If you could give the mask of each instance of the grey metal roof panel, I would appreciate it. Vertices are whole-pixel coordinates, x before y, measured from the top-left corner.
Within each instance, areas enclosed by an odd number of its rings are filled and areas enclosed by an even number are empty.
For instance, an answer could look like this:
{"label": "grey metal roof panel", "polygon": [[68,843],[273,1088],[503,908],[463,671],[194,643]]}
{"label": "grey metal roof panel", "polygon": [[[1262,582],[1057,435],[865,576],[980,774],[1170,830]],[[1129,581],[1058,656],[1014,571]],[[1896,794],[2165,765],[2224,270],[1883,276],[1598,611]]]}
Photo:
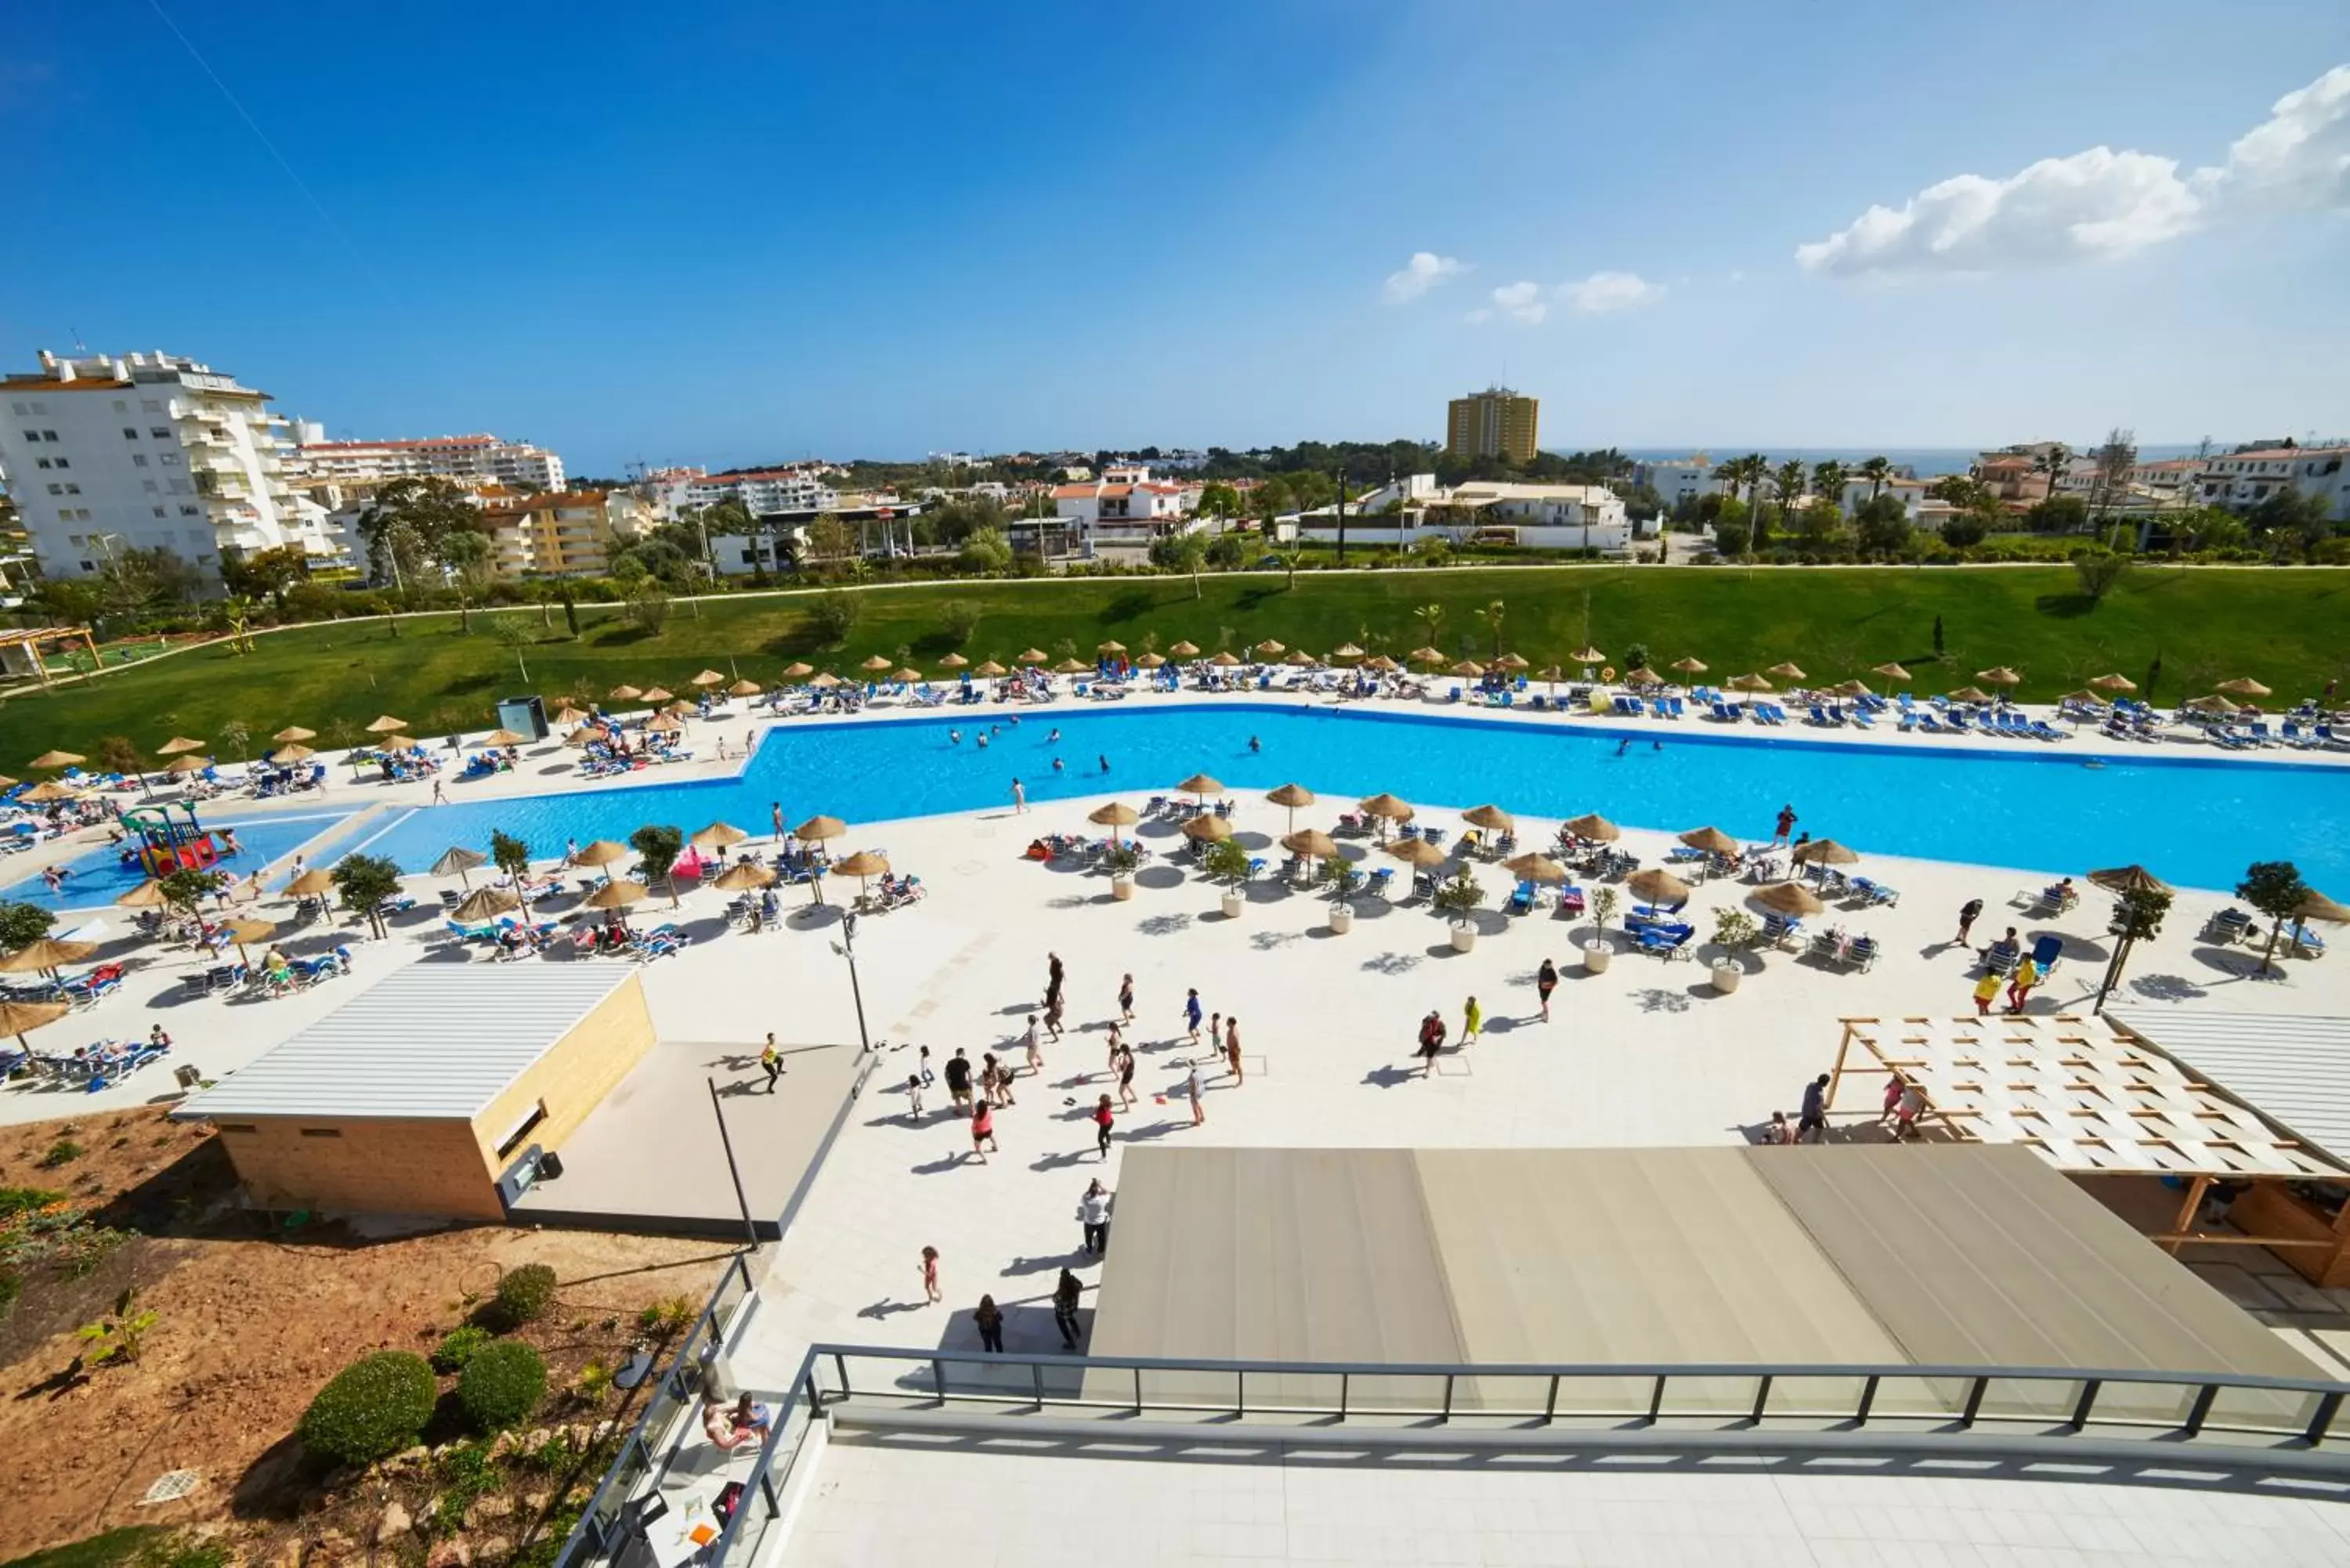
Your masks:
{"label": "grey metal roof panel", "polygon": [[2339,1164],[2350,1164],[2350,1017],[2283,1015],[2241,1012],[2125,1007],[2107,1009],[2106,1017]]}
{"label": "grey metal roof panel", "polygon": [[588,961],[453,966],[427,962],[412,963],[367,990],[182,1106],[179,1116],[221,1118],[291,1116],[351,1119],[467,1119],[478,1113],[636,971],[632,968]]}

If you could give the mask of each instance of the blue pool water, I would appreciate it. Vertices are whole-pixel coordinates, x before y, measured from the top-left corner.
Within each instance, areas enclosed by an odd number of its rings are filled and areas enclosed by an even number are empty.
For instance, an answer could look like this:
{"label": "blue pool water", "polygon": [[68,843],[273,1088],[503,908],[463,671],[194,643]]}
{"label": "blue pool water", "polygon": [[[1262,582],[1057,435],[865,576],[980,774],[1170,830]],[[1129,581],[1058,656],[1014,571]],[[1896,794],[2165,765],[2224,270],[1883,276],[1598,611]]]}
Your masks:
{"label": "blue pool water", "polygon": [[[117,847],[100,846],[67,863],[71,872],[59,894],[51,894],[36,873],[24,873],[21,879],[5,888],[5,897],[11,901],[31,902],[52,909],[93,908],[107,905],[145,879],[145,872],[134,862],[125,867]],[[215,814],[200,809],[200,822],[208,828],[234,827],[243,853],[220,864],[241,878],[256,867],[281,857],[347,820],[354,812],[306,812],[282,815]],[[14,874],[12,867],[0,876]]]}
{"label": "blue pool water", "polygon": [[[769,732],[742,778],[594,790],[416,809],[360,843],[421,870],[453,843],[484,849],[493,826],[523,837],[539,857],[559,854],[567,839],[621,838],[646,823],[671,823],[689,832],[719,819],[764,836],[775,801],[792,823],[820,812],[857,824],[1007,805],[1012,778],[1022,778],[1032,805],[1115,791],[1139,804],[1194,772],[1207,771],[1239,793],[1258,793],[1294,779],[1324,797],[1304,818],[1323,823],[1363,794],[1387,789],[1417,805],[1460,808],[1490,800],[1523,815],[1561,817],[1596,810],[1626,826],[1679,830],[1711,823],[1741,838],[1767,838],[1781,804],[1794,805],[1803,830],[1875,853],[2026,867],[2060,874],[2138,860],[2180,886],[2231,888],[2252,859],[2292,858],[2313,885],[2350,898],[2350,773],[2233,758],[2114,760],[2095,770],[2064,745],[1957,742],[1938,750],[1824,744],[1725,734],[1692,722],[1607,731],[1580,724],[1496,724],[1389,710],[1308,710],[1240,703],[1150,709],[1139,701],[1119,707],[1028,710],[1015,727],[993,706],[894,722],[788,724]],[[1037,815],[1038,829],[1079,826],[1049,810]],[[992,722],[1007,726],[986,750],[974,741]]]}

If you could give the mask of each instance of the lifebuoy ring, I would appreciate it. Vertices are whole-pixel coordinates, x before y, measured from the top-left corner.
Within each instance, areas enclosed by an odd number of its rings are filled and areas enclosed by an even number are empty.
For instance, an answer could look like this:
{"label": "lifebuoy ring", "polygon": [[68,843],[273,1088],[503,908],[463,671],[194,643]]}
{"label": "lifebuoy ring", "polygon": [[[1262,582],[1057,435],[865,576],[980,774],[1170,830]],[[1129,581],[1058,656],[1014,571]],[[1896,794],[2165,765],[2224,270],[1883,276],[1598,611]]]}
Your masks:
{"label": "lifebuoy ring", "polygon": [[1617,673],[1613,666],[1603,667],[1601,677],[1604,681],[1614,682]]}

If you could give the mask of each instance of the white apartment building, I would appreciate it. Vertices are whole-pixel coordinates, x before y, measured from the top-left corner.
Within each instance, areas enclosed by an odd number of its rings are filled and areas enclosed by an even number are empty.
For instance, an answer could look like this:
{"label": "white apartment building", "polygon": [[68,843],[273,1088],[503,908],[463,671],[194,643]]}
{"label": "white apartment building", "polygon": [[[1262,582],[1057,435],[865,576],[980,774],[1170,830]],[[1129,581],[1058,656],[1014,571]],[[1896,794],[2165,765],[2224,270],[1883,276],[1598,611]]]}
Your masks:
{"label": "white apartment building", "polygon": [[1638,463],[1633,472],[1636,483],[1648,485],[1658,493],[1667,512],[1708,494],[1721,493],[1724,484],[1713,477],[1716,462],[1701,452],[1690,458]]}
{"label": "white apartment building", "polygon": [[434,477],[559,492],[565,486],[565,469],[560,456],[528,443],[509,441],[485,433],[408,440],[335,442],[311,439],[321,428],[307,421],[300,429],[301,443],[296,450],[292,472],[300,478],[345,481]]}
{"label": "white apartment building", "polygon": [[1866,476],[1848,475],[1844,483],[1838,504],[1848,518],[1872,499],[1872,489],[1877,493],[1891,495],[1902,503],[1906,517],[1914,525],[1919,522],[1929,487],[1928,481],[1906,478],[1888,478],[1880,488]]}
{"label": "white apartment building", "polygon": [[2314,447],[2262,447],[2207,457],[2201,462],[2192,485],[2200,502],[2238,510],[2249,509],[2285,488],[2324,498],[2328,517],[2335,521],[2350,520],[2350,446],[2330,445]]}
{"label": "white apartment building", "polygon": [[841,496],[810,469],[788,469],[701,476],[684,484],[684,505],[701,507],[730,500],[741,501],[754,516],[789,513],[819,513],[839,508]]}
{"label": "white apartment building", "polygon": [[[1475,482],[1445,490],[1436,484],[1433,474],[1411,475],[1347,504],[1345,527],[1347,542],[1359,546],[1409,548],[1424,539],[1556,549],[1592,549],[1613,554],[1627,553],[1637,533],[1654,533],[1654,522],[1636,530],[1623,499],[1607,486]],[[1274,532],[1280,539],[1334,543],[1339,536],[1339,523],[1335,504],[1278,519]]]}
{"label": "white apartment building", "polygon": [[1168,533],[1181,532],[1191,526],[1203,486],[1153,478],[1149,467],[1137,464],[1106,467],[1101,480],[1061,484],[1052,492],[1057,516],[1068,526],[1076,553],[1089,559],[1106,551],[1127,555],[1146,554],[1153,540]]}
{"label": "white apartment building", "polygon": [[286,476],[287,420],[266,410],[267,396],[190,358],[157,352],[67,359],[44,350],[39,371],[0,378],[0,474],[16,503],[44,574],[63,578],[95,575],[111,555],[129,549],[167,549],[215,582],[224,547],[248,554],[296,543],[317,556],[332,556],[321,510],[297,505]]}

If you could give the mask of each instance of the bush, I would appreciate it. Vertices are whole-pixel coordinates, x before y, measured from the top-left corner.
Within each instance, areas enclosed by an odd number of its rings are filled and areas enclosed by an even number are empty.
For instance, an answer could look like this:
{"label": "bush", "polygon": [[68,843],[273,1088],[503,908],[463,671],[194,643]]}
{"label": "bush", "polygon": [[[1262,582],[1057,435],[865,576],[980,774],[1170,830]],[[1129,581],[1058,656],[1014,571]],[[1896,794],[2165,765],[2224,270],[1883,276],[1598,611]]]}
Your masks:
{"label": "bush", "polygon": [[478,1351],[494,1342],[494,1335],[487,1328],[475,1324],[466,1324],[459,1327],[445,1336],[431,1355],[430,1362],[435,1371],[443,1374],[461,1373]]}
{"label": "bush", "polygon": [[556,1281],[556,1272],[545,1264],[525,1264],[504,1274],[496,1285],[493,1300],[494,1313],[509,1328],[537,1320],[545,1314],[553,1302]]}
{"label": "bush", "polygon": [[82,1146],[70,1139],[59,1139],[52,1144],[38,1162],[41,1168],[56,1168],[81,1157],[85,1151]]}
{"label": "bush", "polygon": [[340,1464],[365,1464],[413,1446],[432,1414],[437,1394],[432,1370],[423,1359],[411,1353],[387,1351],[368,1355],[346,1368],[322,1387],[302,1417],[297,1430],[307,1450]]}
{"label": "bush", "polygon": [[542,1356],[527,1344],[513,1340],[494,1342],[476,1350],[459,1376],[458,1400],[477,1429],[486,1435],[521,1423],[537,1407],[546,1392],[546,1372]]}

